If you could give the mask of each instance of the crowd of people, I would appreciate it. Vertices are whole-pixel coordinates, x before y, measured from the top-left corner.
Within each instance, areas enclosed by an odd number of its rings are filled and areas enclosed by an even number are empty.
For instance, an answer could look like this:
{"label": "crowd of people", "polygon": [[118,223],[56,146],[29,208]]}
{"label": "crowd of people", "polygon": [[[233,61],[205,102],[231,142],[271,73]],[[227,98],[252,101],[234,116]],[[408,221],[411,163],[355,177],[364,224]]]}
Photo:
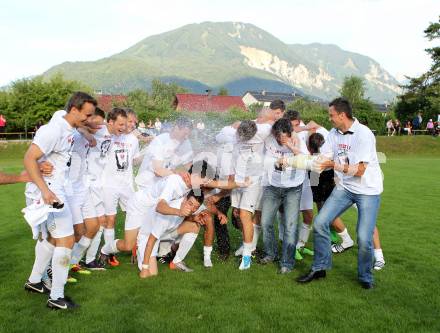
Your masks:
{"label": "crowd of people", "polygon": [[387,136],[402,135],[409,135],[409,136],[418,134],[420,132],[426,132],[428,135],[437,136],[440,134],[440,114],[438,117],[437,121],[433,121],[433,119],[429,119],[426,123],[426,126],[423,126],[423,120],[422,115],[420,112],[411,120],[406,121],[403,128],[401,122],[397,119],[389,119],[386,123]]}
{"label": "crowd of people", "polygon": [[[238,270],[250,270],[253,261],[263,265],[278,263],[280,274],[289,274],[304,255],[313,255],[313,263],[309,273],[296,279],[301,284],[325,277],[331,266],[332,253],[341,253],[353,247],[354,242],[340,217],[344,211],[353,206],[357,208],[358,278],[362,288],[373,288],[373,269],[380,270],[385,264],[376,224],[383,178],[377,157],[374,133],[353,117],[350,103],[345,98],[337,98],[329,104],[329,115],[333,128],[329,131],[313,121],[304,124],[298,111],[286,110],[282,100],[273,101],[268,109],[263,109],[255,120],[240,121],[221,128],[215,137],[216,145],[196,154],[190,139],[194,122],[183,117],[177,119],[167,132],[159,131],[154,135],[144,135],[143,126],[137,127],[137,115],[129,108],[114,108],[107,115],[98,107],[95,98],[78,91],[69,100],[64,110],[56,111],[50,121],[39,128],[24,158],[25,171],[17,177],[2,175],[1,182],[27,181],[25,192],[27,207],[22,211],[36,241],[34,263],[24,289],[32,292],[49,294],[47,306],[53,309],[69,309],[79,306],[63,293],[67,281],[74,281],[73,273],[85,274],[119,265],[117,253],[131,251],[142,279],[159,275],[158,263],[166,263],[170,269],[185,272],[193,271],[184,261],[200,233],[203,232],[203,267],[212,268],[213,243],[216,237],[220,260],[227,260],[231,252],[228,230],[228,211],[232,208],[232,224],[242,232],[242,244],[233,254],[241,258]],[[119,240],[115,238],[116,216],[119,208],[125,211],[124,234]],[[260,254],[256,250],[261,232],[264,251]],[[314,235],[313,249],[306,248],[312,231]],[[319,212],[316,217],[313,213],[314,201]],[[339,236],[342,242],[331,241]],[[274,232],[278,222],[278,235]],[[304,222],[298,222],[301,214]]]}

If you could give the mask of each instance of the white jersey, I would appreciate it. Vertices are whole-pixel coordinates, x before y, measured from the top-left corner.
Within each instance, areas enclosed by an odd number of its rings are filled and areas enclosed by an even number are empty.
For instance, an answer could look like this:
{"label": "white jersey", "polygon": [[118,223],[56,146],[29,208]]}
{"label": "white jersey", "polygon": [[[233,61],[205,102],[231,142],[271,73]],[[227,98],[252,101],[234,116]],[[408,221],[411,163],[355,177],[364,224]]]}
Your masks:
{"label": "white jersey", "polygon": [[216,173],[220,180],[226,180],[229,176],[234,174],[234,169],[233,154],[234,146],[236,143],[236,129],[231,126],[225,126],[216,136],[216,142],[219,144],[217,150],[217,168]]}
{"label": "white jersey", "polygon": [[264,142],[271,132],[272,125],[265,123],[267,124],[257,124],[257,133],[249,140],[245,142],[239,142],[234,150],[235,170],[235,180],[239,182],[244,182],[246,177],[248,177],[252,180],[258,181],[264,175]]}
{"label": "white jersey", "polygon": [[112,143],[112,137],[108,130],[107,126],[103,125],[94,135],[97,144],[93,147],[90,147],[89,153],[87,157],[87,178],[90,183],[98,187],[102,187],[102,177],[104,168],[107,163],[108,154]]}
{"label": "white jersey", "polygon": [[[265,141],[266,153],[265,151],[264,172],[263,185],[270,185],[281,188],[296,187],[300,185],[304,182],[306,171],[289,167],[284,169],[275,165],[277,160],[284,157],[293,157],[294,153],[287,147],[283,145],[279,145],[274,136],[270,135]],[[299,140],[299,148],[301,153],[306,155],[307,149],[305,143],[301,140]]]}
{"label": "white jersey", "polygon": [[164,133],[154,138],[148,147],[136,178],[136,182],[139,187],[146,187],[150,186],[161,178],[156,176],[153,170],[153,161],[163,161],[163,168],[172,169],[180,165],[188,163],[192,161],[193,153],[191,143],[187,140],[180,142],[171,138],[169,133]]}
{"label": "white jersey", "polygon": [[50,182],[56,186],[63,186],[68,178],[68,173],[71,163],[71,159],[74,142],[74,128],[67,122],[63,116],[61,116],[53,119],[47,124],[39,128],[32,143],[38,146],[45,155],[39,160],[42,161],[46,160],[51,163],[53,167],[53,171],[51,176],[45,177],[46,182]]}
{"label": "white jersey", "polygon": [[137,140],[131,133],[118,136],[112,135],[112,143],[108,155],[107,162],[104,168],[103,175],[103,186],[113,188],[120,188],[128,186],[133,189],[133,161],[135,157],[139,155],[139,145]]}
{"label": "white jersey", "polygon": [[75,130],[74,133],[74,144],[72,149],[71,164],[69,172],[69,180],[72,186],[74,191],[79,187],[83,187],[85,184],[85,176],[87,168],[87,156],[90,148],[88,140],[79,132]]}
{"label": "white jersey", "polygon": [[140,215],[148,211],[149,207],[157,205],[158,201],[164,200],[168,203],[174,200],[185,197],[190,191],[190,189],[179,175],[170,175],[159,180],[147,188],[143,188],[137,191],[128,205],[127,209],[127,213]]}
{"label": "white jersey", "polygon": [[369,195],[379,195],[383,190],[383,176],[380,168],[376,150],[376,141],[374,135],[369,128],[361,124],[356,118],[347,133],[342,133],[334,127],[330,132],[325,143],[321,148],[321,153],[332,158],[337,163],[343,165],[354,165],[362,162],[367,164],[364,175],[360,177],[352,176],[335,170],[335,175],[337,178],[337,185],[342,187],[353,193]]}

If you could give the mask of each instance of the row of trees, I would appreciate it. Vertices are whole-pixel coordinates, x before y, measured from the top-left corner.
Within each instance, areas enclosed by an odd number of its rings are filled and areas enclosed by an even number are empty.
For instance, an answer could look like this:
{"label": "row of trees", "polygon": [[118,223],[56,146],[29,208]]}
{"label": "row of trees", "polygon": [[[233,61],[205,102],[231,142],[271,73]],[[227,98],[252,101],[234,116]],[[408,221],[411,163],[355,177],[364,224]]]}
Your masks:
{"label": "row of trees", "polygon": [[[404,92],[398,99],[395,109],[396,116],[403,120],[410,120],[416,116],[419,111],[423,114],[423,119],[426,120],[431,118],[435,120],[440,113],[440,47],[436,46],[431,48],[426,49],[432,60],[432,64],[429,70],[420,76],[415,78],[409,78],[409,83],[403,86]],[[438,22],[431,23],[424,32],[427,39],[431,41],[440,39],[440,17]]]}

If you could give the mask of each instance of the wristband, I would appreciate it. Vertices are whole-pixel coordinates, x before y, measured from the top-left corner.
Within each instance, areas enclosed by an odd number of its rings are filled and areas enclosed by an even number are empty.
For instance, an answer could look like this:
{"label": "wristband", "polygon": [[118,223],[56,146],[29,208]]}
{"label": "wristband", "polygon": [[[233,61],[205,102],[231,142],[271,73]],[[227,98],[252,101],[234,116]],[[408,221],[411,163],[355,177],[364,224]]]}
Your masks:
{"label": "wristband", "polygon": [[149,264],[142,264],[142,269],[147,269],[148,271],[149,267]]}

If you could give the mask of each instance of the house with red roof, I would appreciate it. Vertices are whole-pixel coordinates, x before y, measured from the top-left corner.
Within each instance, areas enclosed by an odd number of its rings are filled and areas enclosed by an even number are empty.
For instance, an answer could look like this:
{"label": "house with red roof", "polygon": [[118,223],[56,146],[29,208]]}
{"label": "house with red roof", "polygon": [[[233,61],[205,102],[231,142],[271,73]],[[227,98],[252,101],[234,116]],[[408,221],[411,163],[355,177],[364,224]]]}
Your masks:
{"label": "house with red roof", "polygon": [[200,112],[227,112],[234,107],[242,109],[244,111],[246,111],[246,107],[241,97],[239,96],[220,96],[212,95],[208,91],[208,94],[187,94],[189,93],[176,94],[173,105],[177,111]]}
{"label": "house with red roof", "polygon": [[122,106],[127,100],[127,96],[123,95],[116,95],[100,94],[96,94],[96,99],[98,103],[98,107],[99,107],[107,113],[108,112],[115,106]]}

